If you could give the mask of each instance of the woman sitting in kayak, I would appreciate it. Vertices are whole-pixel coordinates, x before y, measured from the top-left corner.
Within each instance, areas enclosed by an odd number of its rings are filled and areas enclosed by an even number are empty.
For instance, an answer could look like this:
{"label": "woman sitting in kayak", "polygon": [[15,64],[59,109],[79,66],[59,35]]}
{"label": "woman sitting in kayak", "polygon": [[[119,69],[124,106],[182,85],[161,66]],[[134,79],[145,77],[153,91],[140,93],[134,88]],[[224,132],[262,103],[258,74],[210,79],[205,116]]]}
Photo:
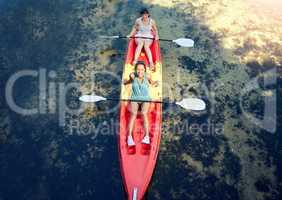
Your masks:
{"label": "woman sitting in kayak", "polygon": [[150,144],[149,131],[148,118],[147,114],[150,104],[150,102],[143,102],[146,101],[150,101],[151,99],[149,95],[149,84],[151,84],[155,86],[158,86],[158,81],[153,81],[150,76],[146,73],[146,64],[142,61],[138,61],[135,65],[135,72],[131,73],[129,79],[124,81],[124,84],[127,84],[132,83],[132,91],[131,100],[130,105],[131,111],[131,115],[129,123],[129,131],[127,141],[128,146],[134,146],[135,144],[132,135],[134,124],[137,114],[139,107],[141,107],[141,110],[143,118],[144,123],[145,135],[142,141],[142,143],[146,144]]}
{"label": "woman sitting in kayak", "polygon": [[[159,40],[158,32],[155,21],[150,17],[149,11],[145,8],[140,11],[141,17],[137,19],[135,23],[131,32],[128,37],[144,37],[154,38],[154,36],[151,31],[153,31],[155,35],[155,40]],[[154,71],[155,69],[150,48],[150,44],[151,45],[153,41],[152,39],[136,38],[135,39],[135,43],[136,41],[137,47],[135,53],[133,64],[134,65],[136,64],[142,49],[144,47],[146,53],[148,58],[149,62],[150,69]]]}

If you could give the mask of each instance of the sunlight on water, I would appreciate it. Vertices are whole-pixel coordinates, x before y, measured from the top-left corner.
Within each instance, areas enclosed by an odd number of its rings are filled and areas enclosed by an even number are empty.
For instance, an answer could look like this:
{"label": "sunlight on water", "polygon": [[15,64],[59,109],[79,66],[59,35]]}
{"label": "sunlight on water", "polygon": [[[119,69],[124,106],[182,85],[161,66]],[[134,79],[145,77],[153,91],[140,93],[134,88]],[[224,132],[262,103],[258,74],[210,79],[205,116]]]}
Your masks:
{"label": "sunlight on water", "polygon": [[277,64],[281,64],[282,60],[281,54],[282,52],[281,45],[282,47],[282,1],[278,0],[272,0],[268,1],[260,0],[250,0],[246,1],[242,0],[235,1],[227,0],[223,0],[210,3],[210,1],[203,0],[197,1],[191,0],[187,1],[183,0],[168,1],[156,0],[144,0],[144,2],[165,7],[174,7],[185,11],[190,12],[189,6],[194,8],[193,17],[200,19],[204,24],[208,26],[210,30],[218,34],[223,47],[234,51],[236,55],[238,55],[242,62],[246,63],[253,60],[256,60],[261,63],[266,60],[271,59]]}
{"label": "sunlight on water", "polygon": [[255,3],[254,4],[265,6],[273,9],[280,9],[281,12],[282,6],[282,1],[280,0],[266,0],[268,1],[264,0],[247,0],[251,3]]}

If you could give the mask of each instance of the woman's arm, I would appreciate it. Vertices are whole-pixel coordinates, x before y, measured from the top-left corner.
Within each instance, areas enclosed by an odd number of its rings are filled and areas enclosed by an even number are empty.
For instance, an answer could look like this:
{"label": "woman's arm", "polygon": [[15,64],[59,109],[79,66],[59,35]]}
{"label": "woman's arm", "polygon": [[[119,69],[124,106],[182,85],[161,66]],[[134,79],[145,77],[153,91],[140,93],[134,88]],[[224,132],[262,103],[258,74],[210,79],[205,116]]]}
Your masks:
{"label": "woman's arm", "polygon": [[128,80],[124,80],[123,84],[125,84],[123,85],[129,84],[133,81],[135,77],[134,73],[132,73],[129,75],[129,79]]}
{"label": "woman's arm", "polygon": [[151,75],[148,75],[147,77],[150,84],[156,87],[158,87],[159,81],[153,81],[151,77]]}
{"label": "woman's arm", "polygon": [[128,37],[132,37],[137,33],[138,29],[138,24],[137,20],[136,20],[134,25],[129,35],[128,36]]}
{"label": "woman's arm", "polygon": [[158,40],[159,39],[158,30],[156,24],[156,23],[153,19],[152,21],[152,27],[155,34],[155,39]]}

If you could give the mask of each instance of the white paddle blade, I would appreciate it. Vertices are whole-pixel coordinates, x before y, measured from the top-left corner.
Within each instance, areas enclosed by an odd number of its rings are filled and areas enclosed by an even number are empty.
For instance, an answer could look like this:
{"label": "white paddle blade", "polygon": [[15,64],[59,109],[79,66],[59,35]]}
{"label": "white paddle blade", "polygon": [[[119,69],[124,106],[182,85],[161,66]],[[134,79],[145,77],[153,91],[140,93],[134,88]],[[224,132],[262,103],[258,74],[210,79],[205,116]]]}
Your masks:
{"label": "white paddle blade", "polygon": [[120,37],[118,36],[99,36],[99,38],[110,39],[115,39]]}
{"label": "white paddle blade", "polygon": [[90,103],[92,103],[101,101],[108,100],[105,98],[100,96],[92,95],[84,95],[80,97],[79,96],[79,100],[83,102]]}
{"label": "white paddle blade", "polygon": [[172,41],[174,42],[180,46],[185,47],[193,47],[194,45],[194,41],[190,39],[184,38],[180,38]]}
{"label": "white paddle blade", "polygon": [[203,100],[196,98],[186,98],[180,101],[181,102],[176,102],[176,104],[188,110],[200,111],[205,110],[206,106],[205,102]]}

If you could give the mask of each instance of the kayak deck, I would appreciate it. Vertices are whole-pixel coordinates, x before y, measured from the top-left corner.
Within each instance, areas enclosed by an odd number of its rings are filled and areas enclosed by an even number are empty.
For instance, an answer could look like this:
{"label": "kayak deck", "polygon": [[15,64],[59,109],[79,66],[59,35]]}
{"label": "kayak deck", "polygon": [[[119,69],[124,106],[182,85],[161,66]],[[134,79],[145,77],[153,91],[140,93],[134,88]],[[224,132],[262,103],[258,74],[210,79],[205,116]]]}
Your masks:
{"label": "kayak deck", "polygon": [[[149,90],[152,100],[148,112],[149,130],[151,142],[151,146],[150,150],[144,148],[141,142],[145,134],[143,126],[143,118],[139,112],[135,121],[133,132],[133,137],[136,144],[135,153],[131,152],[127,145],[128,125],[131,114],[129,109],[130,105],[130,101],[121,101],[120,106],[120,121],[119,146],[120,165],[125,189],[130,200],[134,199],[139,200],[143,199],[145,193],[150,182],[155,166],[159,149],[161,135],[162,113],[162,104],[153,101],[162,101],[162,67],[160,53],[159,42],[155,40],[151,46],[152,55],[156,67],[156,71],[152,73],[148,68],[146,73],[151,73],[151,76],[154,81],[156,80],[160,81],[158,87],[150,86]],[[123,80],[128,79],[130,73],[134,71],[134,67],[132,64],[135,52],[136,46],[134,39],[130,39],[127,51],[126,60],[123,73]],[[121,92],[121,99],[130,99],[131,93],[131,84],[125,86],[122,83]],[[138,60],[144,60],[148,65],[148,59],[143,49]]]}

